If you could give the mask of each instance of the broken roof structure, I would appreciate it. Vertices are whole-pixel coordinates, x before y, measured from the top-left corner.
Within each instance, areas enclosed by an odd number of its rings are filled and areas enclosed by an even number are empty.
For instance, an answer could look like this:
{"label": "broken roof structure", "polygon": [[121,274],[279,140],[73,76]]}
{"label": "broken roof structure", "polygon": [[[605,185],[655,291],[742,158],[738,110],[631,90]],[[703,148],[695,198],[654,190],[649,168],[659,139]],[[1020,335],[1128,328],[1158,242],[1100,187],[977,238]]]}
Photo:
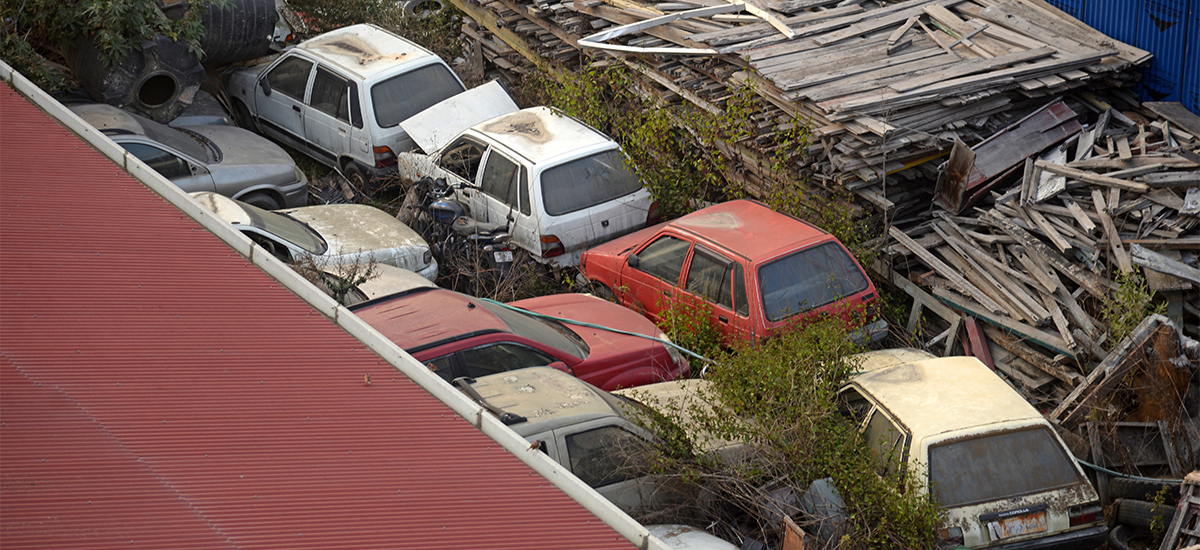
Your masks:
{"label": "broken roof structure", "polygon": [[0,90],[0,441],[4,504],[0,522],[5,546],[28,548],[598,548],[664,547],[645,530],[426,369],[286,267],[234,231],[2,63],[0,71],[10,86]]}

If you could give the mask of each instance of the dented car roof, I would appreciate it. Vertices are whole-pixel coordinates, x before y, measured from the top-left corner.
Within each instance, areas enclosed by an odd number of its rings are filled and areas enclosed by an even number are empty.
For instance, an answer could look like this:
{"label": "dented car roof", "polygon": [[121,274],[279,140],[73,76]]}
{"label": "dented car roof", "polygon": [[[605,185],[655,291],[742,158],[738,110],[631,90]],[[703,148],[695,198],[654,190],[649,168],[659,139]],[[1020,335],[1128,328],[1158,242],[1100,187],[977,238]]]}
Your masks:
{"label": "dented car roof", "polygon": [[359,24],[338,29],[325,33],[301,43],[296,48],[309,52],[365,79],[394,67],[434,56],[432,52],[377,26],[368,24]]}

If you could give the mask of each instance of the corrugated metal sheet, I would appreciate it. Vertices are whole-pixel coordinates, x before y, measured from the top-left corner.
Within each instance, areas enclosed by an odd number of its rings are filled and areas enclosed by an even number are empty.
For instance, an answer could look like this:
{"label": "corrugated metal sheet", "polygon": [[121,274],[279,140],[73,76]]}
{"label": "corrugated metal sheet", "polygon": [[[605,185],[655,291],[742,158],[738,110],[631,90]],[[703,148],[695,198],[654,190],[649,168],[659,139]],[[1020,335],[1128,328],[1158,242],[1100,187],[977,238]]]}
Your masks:
{"label": "corrugated metal sheet", "polygon": [[1200,52],[1195,51],[1200,48],[1200,0],[1048,0],[1051,4],[1110,37],[1148,51],[1154,55],[1154,59],[1143,69],[1143,77],[1136,88],[1141,101],[1180,101],[1192,112],[1200,114]]}
{"label": "corrugated metal sheet", "polygon": [[26,548],[630,548],[625,539],[216,238],[7,87],[0,90],[0,474],[3,503],[0,531],[4,546]]}

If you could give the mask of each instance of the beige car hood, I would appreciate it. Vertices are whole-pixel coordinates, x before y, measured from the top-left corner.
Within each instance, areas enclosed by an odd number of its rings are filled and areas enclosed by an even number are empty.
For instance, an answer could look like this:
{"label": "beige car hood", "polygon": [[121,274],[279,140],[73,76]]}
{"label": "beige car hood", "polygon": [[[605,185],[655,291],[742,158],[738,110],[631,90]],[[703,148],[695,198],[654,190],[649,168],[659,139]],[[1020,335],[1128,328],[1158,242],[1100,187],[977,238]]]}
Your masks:
{"label": "beige car hood", "polygon": [[428,245],[420,235],[384,211],[366,205],[323,205],[325,206],[305,207],[284,211],[292,218],[307,224],[326,240],[328,247],[326,254],[335,264],[353,261],[341,257],[363,255],[370,255],[376,262],[417,271],[426,267],[423,257],[429,249]]}

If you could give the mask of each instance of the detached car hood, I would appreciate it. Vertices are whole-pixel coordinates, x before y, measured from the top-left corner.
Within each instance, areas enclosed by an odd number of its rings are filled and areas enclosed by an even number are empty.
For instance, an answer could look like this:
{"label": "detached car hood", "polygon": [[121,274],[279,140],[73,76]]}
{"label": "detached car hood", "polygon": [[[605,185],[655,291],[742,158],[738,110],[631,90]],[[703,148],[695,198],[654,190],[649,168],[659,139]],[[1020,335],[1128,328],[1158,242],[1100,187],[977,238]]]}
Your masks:
{"label": "detached car hood", "polygon": [[328,245],[327,257],[344,256],[371,255],[376,262],[395,266],[420,272],[428,266],[424,259],[430,248],[425,240],[410,228],[382,210],[363,205],[325,205],[299,208],[282,212],[295,219],[307,224],[324,238]]}
{"label": "detached car hood", "polygon": [[519,109],[497,81],[493,81],[444,100],[401,122],[400,126],[408,135],[424,152],[431,154],[439,150],[463,131],[479,123]]}

